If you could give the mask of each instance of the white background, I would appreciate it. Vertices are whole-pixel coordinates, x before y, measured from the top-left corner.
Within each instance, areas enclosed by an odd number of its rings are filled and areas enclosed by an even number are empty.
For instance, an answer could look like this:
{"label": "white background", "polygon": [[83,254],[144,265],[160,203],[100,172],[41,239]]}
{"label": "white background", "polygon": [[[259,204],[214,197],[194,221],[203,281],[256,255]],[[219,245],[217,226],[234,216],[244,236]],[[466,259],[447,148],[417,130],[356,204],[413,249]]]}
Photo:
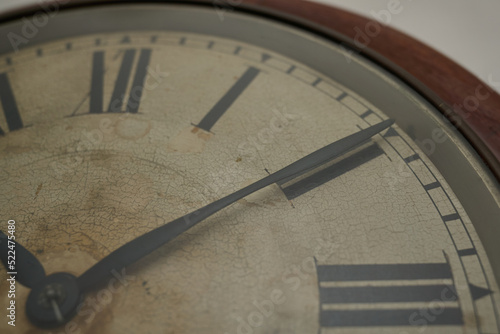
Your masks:
{"label": "white background", "polygon": [[[388,9],[391,2],[399,2],[399,13],[391,15],[389,26],[401,30],[435,48],[463,66],[500,93],[500,0],[359,0],[314,0],[316,1],[334,5],[374,19],[372,12],[379,12]],[[44,0],[0,0],[0,11],[10,9],[27,4],[40,2]]]}

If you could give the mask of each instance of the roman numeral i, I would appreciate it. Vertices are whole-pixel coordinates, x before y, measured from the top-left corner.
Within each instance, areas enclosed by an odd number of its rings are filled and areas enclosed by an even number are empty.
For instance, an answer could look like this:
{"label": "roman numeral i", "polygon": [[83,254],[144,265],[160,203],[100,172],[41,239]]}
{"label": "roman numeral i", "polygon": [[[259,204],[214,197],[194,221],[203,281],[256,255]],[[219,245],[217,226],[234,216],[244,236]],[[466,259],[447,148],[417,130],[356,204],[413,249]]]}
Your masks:
{"label": "roman numeral i", "polygon": [[[9,131],[14,131],[23,128],[23,124],[11,86],[8,77],[6,73],[0,73],[0,102],[2,106],[5,118]],[[0,126],[0,136],[5,134],[4,130]]]}

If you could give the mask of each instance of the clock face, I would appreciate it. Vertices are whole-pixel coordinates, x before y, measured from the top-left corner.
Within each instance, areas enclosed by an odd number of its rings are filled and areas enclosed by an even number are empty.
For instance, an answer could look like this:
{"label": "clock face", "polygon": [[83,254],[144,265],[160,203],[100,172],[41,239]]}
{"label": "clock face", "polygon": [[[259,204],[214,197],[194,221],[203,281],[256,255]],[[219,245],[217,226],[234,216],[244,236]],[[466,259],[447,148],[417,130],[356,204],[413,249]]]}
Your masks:
{"label": "clock face", "polygon": [[[48,274],[63,272],[79,276],[111,252],[143,234],[255,182],[326,145],[392,118],[397,123],[345,154],[317,168],[259,190],[211,216],[162,247],[89,290],[73,316],[51,333],[423,333],[497,333],[499,329],[498,248],[499,186],[456,130],[423,98],[385,70],[333,42],[291,26],[253,15],[185,5],[115,5],[62,11],[15,53],[3,49],[0,58],[0,167],[2,231],[7,232],[7,219],[15,220],[15,239],[38,258]],[[16,283],[16,331],[25,332],[43,331],[29,321],[24,311],[31,289]],[[0,297],[3,306],[10,304],[8,274],[4,267],[0,273]],[[23,22],[12,21],[0,28],[2,34],[23,29]],[[2,332],[15,331],[4,318],[0,324]],[[58,312],[52,303],[45,301],[47,312]]]}

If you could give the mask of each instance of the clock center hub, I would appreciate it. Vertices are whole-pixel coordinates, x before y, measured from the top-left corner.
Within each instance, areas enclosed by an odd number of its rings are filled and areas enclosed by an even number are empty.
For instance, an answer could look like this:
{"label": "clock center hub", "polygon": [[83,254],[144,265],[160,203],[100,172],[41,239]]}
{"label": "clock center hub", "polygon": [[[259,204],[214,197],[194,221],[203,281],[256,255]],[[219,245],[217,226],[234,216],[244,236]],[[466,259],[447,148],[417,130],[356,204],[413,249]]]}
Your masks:
{"label": "clock center hub", "polygon": [[68,273],[56,273],[47,277],[33,288],[27,300],[26,311],[28,318],[35,324],[44,328],[51,328],[59,326],[63,324],[75,314],[78,305],[82,302],[82,295],[76,281],[76,277]]}

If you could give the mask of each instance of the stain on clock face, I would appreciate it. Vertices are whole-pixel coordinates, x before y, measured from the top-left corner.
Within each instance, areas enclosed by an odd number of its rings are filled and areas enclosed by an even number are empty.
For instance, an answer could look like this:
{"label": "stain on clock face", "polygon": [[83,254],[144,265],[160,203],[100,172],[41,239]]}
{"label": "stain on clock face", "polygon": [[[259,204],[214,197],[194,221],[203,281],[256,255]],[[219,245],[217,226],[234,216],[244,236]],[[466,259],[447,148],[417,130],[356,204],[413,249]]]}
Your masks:
{"label": "stain on clock face", "polygon": [[[386,113],[352,90],[308,66],[267,49],[214,35],[149,30],[136,32],[87,34],[53,41],[0,57],[0,169],[0,209],[3,217],[16,220],[16,240],[38,257],[47,274],[65,272],[78,276],[128,241],[257,181],[324,146],[389,119]],[[300,176],[275,183],[238,201],[122,271],[114,271],[110,278],[87,294],[70,322],[51,332],[105,333],[109,332],[194,333],[422,333],[495,332],[498,328],[498,290],[488,259],[466,211],[438,169],[399,126],[393,125],[350,152]],[[17,312],[16,330],[25,333],[36,331],[23,312],[30,289],[17,284],[16,298]],[[7,303],[7,273],[1,268],[0,299]],[[0,325],[3,331],[12,329],[3,320]]]}

